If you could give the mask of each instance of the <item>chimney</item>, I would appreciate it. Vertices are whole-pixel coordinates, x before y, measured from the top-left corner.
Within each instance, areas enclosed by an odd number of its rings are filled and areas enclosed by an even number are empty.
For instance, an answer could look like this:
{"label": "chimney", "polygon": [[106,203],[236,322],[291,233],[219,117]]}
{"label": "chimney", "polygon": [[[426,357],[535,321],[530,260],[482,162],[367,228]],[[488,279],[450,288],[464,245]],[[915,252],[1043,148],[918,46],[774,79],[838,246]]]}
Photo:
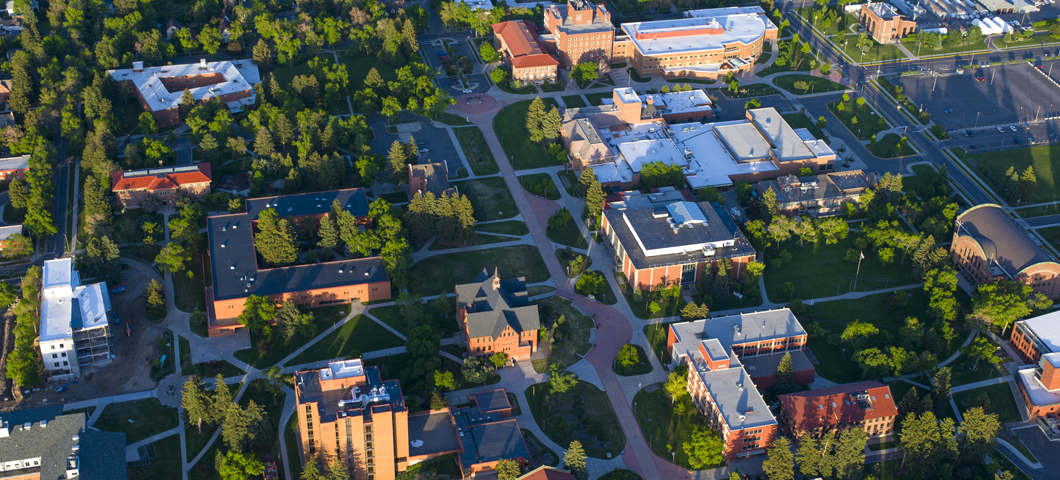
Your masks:
{"label": "chimney", "polygon": [[201,58],[200,61],[200,68],[202,69],[206,69],[207,67],[206,59],[205,58]]}
{"label": "chimney", "polygon": [[646,98],[647,105],[653,105],[654,101],[653,97],[649,96]]}
{"label": "chimney", "polygon": [[500,285],[500,281],[497,267],[495,267],[495,272],[493,277],[492,286],[495,291],[499,289]]}

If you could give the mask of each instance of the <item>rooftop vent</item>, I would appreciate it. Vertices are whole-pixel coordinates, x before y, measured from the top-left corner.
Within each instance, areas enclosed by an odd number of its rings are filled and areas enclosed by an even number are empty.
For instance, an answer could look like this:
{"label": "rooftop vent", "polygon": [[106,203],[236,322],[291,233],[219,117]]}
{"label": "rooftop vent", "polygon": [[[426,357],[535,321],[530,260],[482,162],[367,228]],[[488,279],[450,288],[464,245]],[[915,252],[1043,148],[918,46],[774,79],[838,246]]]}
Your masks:
{"label": "rooftop vent", "polygon": [[44,419],[40,421],[40,424],[41,428],[46,428],[48,424],[48,420],[46,419]]}

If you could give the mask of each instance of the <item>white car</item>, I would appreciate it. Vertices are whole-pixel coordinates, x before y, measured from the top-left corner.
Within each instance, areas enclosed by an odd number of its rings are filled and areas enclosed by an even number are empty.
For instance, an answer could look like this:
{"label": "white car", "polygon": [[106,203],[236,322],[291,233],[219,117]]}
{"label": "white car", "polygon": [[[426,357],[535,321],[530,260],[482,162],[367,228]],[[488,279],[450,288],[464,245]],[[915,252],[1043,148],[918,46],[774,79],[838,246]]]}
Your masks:
{"label": "white car", "polygon": [[1000,133],[1004,133],[1004,131],[1003,127],[999,127],[1001,126],[997,127],[997,129]]}
{"label": "white car", "polygon": [[468,94],[473,93],[473,90],[471,89],[465,89],[461,92],[464,94]]}
{"label": "white car", "polygon": [[1016,132],[1017,130],[1017,129],[1014,125],[1010,125],[1009,128],[1012,130],[1010,131]]}

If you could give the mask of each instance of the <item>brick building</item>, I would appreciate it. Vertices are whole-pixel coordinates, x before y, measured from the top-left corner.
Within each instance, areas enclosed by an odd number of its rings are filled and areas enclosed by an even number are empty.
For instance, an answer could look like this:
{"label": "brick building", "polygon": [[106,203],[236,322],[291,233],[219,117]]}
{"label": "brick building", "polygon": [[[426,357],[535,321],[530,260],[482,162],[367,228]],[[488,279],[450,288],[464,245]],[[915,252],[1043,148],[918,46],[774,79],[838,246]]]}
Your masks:
{"label": "brick building", "polygon": [[378,256],[269,268],[259,267],[255,250],[253,226],[263,210],[270,209],[298,224],[309,218],[319,219],[327,215],[336,201],[362,223],[369,224],[367,196],[362,188],[293,195],[247,199],[247,213],[212,216],[207,218],[212,285],[206,288],[206,296],[210,336],[231,334],[244,326],[236,320],[243,310],[246,299],[251,295],[268,296],[279,304],[289,299],[298,304],[313,307],[346,303],[353,301],[364,302],[387,299],[391,296],[390,281],[383,262]]}
{"label": "brick building", "polygon": [[127,479],[126,446],[126,433],[100,431],[89,426],[87,413],[81,412],[64,414],[62,404],[36,408],[5,411],[0,426],[0,470],[5,480],[75,479],[80,480],[123,480]]}
{"label": "brick building", "polygon": [[130,86],[141,106],[154,115],[161,127],[180,124],[180,107],[184,91],[190,91],[198,105],[217,97],[234,112],[239,111],[245,106],[253,105],[257,99],[252,86],[261,82],[257,66],[251,60],[240,60],[213,62],[207,63],[205,59],[196,64],[169,65],[156,67],[145,67],[142,61],[133,62],[133,69],[108,70],[108,74],[118,83]]}
{"label": "brick building", "polygon": [[897,42],[902,38],[916,31],[917,27],[916,21],[900,14],[897,8],[886,2],[869,2],[861,5],[859,23],[873,39],[880,43],[892,43]]}
{"label": "brick building", "polygon": [[797,438],[807,434],[819,438],[823,434],[848,428],[862,428],[870,439],[893,434],[898,413],[896,405],[888,386],[874,381],[866,381],[826,388],[780,395],[778,398],[781,404],[780,420],[785,426],[785,430]]}
{"label": "brick building", "polygon": [[615,30],[609,12],[603,3],[594,4],[587,0],[568,0],[565,5],[548,5],[544,12],[544,26],[551,34],[556,46],[556,53],[563,68],[569,68],[580,63],[591,62],[606,67],[611,61],[611,54]]}
{"label": "brick building", "polygon": [[955,231],[950,250],[950,256],[966,279],[974,286],[1001,280],[1017,281],[1032,286],[1035,291],[1056,300],[1060,293],[1060,265],[1043,248],[1036,245],[1020,227],[997,204],[980,204],[965,211],[957,217]]}
{"label": "brick building", "polygon": [[31,155],[22,155],[20,156],[0,158],[0,182],[10,181],[16,178],[20,180],[25,180],[25,175],[29,168],[28,163]]}
{"label": "brick building", "polygon": [[485,268],[472,284],[456,285],[456,316],[468,342],[468,355],[489,356],[499,352],[514,360],[529,360],[532,353],[537,351],[540,322],[538,306],[529,304],[524,277],[501,279],[496,268],[492,277]]}
{"label": "brick building", "polygon": [[453,195],[457,194],[456,188],[449,185],[447,163],[444,161],[440,163],[432,163],[413,165],[409,164],[409,178],[408,195],[410,199],[428,192],[432,193],[437,197],[444,195]]}
{"label": "brick building", "polygon": [[553,82],[557,81],[558,60],[548,53],[545,47],[538,38],[537,29],[533,23],[523,20],[513,20],[491,25],[495,35],[494,45],[503,62],[511,68],[511,78],[530,83],[541,83],[546,80]]}
{"label": "brick building", "polygon": [[[778,434],[778,423],[759,393],[753,387],[764,389],[770,384],[780,358],[786,353],[791,353],[796,382],[804,384],[814,381],[814,369],[803,351],[808,336],[793,314],[787,308],[749,314],[741,314],[696,321],[670,324],[666,348],[674,365],[683,364],[688,366],[687,388],[698,409],[705,414],[710,427],[719,432],[725,447],[725,458],[729,461],[766,452]],[[765,365],[772,365],[773,370],[767,370]]]}
{"label": "brick building", "polygon": [[321,466],[334,458],[340,459],[348,468],[352,478],[375,480],[391,480],[410,466],[442,455],[452,455],[464,478],[491,473],[500,459],[512,459],[525,466],[529,463],[529,454],[516,419],[510,417],[511,407],[503,390],[473,393],[469,395],[470,406],[453,409],[429,410],[410,414],[405,404],[398,380],[382,380],[378,367],[364,365],[361,359],[329,362],[325,368],[295,373],[296,407],[300,445],[306,458],[315,458]]}
{"label": "brick building", "polygon": [[833,172],[819,175],[798,177],[794,173],[772,180],[767,180],[757,183],[758,195],[764,194],[766,190],[772,189],[776,195],[779,212],[795,216],[807,214],[813,217],[821,217],[842,214],[845,203],[859,204],[861,194],[878,184],[878,175],[874,173],[866,173],[861,170],[852,170],[841,172]]}
{"label": "brick building", "polygon": [[755,259],[755,251],[725,210],[717,204],[692,201],[691,192],[660,188],[657,192],[642,194],[636,191],[623,192],[621,200],[608,203],[602,215],[602,233],[615,259],[615,270],[623,273],[630,284],[644,291],[655,290],[660,283],[666,286],[694,284],[709,268],[713,270],[721,259],[729,259],[732,263],[732,278],[741,279],[747,262]]}
{"label": "brick building", "polygon": [[186,197],[194,201],[198,201],[211,192],[211,163],[206,162],[193,165],[176,166],[112,172],[112,189],[123,208],[139,208],[144,198],[151,197],[158,199],[160,205],[175,205],[179,197]]}
{"label": "brick building", "polygon": [[[1052,312],[1015,323],[1009,343],[1016,352],[1025,365],[1019,368],[1015,377],[1017,388],[1029,414],[1030,421],[1038,420],[1046,434],[1052,437],[1060,435],[1060,427],[1057,427],[1057,415],[1060,411],[1060,336],[1060,312]],[[1059,429],[1055,432],[1051,432],[1050,424]]]}
{"label": "brick building", "polygon": [[778,29],[759,6],[693,10],[685,12],[685,18],[640,22],[623,23],[613,46],[613,61],[625,61],[630,63],[641,77],[694,78],[717,78],[732,72],[748,72],[752,70],[756,58],[761,54],[763,42],[777,39]]}

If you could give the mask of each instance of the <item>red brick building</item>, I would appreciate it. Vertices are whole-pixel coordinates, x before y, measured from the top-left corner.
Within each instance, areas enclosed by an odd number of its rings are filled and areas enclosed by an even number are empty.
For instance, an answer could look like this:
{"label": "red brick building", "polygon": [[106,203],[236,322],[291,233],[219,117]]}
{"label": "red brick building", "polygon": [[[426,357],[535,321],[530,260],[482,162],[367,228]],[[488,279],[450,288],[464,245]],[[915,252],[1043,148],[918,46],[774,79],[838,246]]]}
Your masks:
{"label": "red brick building", "polygon": [[785,426],[785,430],[797,438],[807,434],[819,438],[822,434],[848,428],[862,428],[870,439],[893,434],[898,413],[895,402],[888,386],[874,381],[866,381],[822,389],[806,391],[782,395],[778,397],[782,407],[780,417]]}
{"label": "red brick building", "polygon": [[957,217],[954,236],[950,248],[950,256],[966,279],[974,286],[1001,280],[1017,281],[1032,286],[1035,292],[1041,293],[1052,299],[1057,299],[1060,293],[1060,265],[1043,248],[1036,245],[1020,227],[997,204],[981,204],[967,210]]}
{"label": "red brick building", "polygon": [[622,272],[631,286],[645,291],[656,290],[660,284],[664,286],[693,284],[710,268],[715,271],[720,260],[729,259],[732,264],[731,278],[738,280],[742,278],[747,263],[755,258],[756,252],[725,210],[719,205],[706,202],[694,202],[690,192],[660,189],[649,194],[642,194],[637,191],[623,192],[621,199],[606,203],[602,218],[602,233],[607,240],[605,244],[614,255],[617,270]]}
{"label": "red brick building", "polygon": [[230,334],[243,327],[236,318],[243,312],[245,300],[251,295],[268,296],[279,304],[289,299],[298,304],[313,307],[348,303],[352,301],[366,302],[391,298],[390,280],[383,262],[379,257],[357,258],[270,268],[259,267],[254,246],[253,226],[262,211],[271,209],[297,223],[311,217],[319,220],[329,212],[335,200],[362,223],[369,223],[367,198],[363,189],[348,189],[284,196],[247,199],[247,213],[212,216],[207,218],[212,285],[206,289],[206,295],[210,336]]}
{"label": "red brick building", "polygon": [[109,70],[108,74],[118,83],[128,85],[143,108],[154,115],[161,127],[180,124],[180,107],[185,90],[190,92],[198,104],[217,98],[226,104],[231,111],[240,111],[243,106],[253,105],[256,100],[253,85],[261,82],[257,66],[250,60],[221,61],[208,63],[203,59],[197,64],[170,65],[155,67],[145,67],[142,61],[133,62],[133,69]]}
{"label": "red brick building", "polygon": [[814,370],[804,352],[807,334],[793,314],[787,308],[749,314],[742,314],[696,321],[669,324],[667,351],[673,364],[685,364],[688,368],[687,388],[698,409],[705,414],[708,425],[719,433],[724,444],[726,461],[765,453],[778,433],[778,424],[759,392],[752,388],[764,389],[766,381],[771,385],[779,359],[786,353],[791,353],[796,382],[805,384],[813,381]]}
{"label": "red brick building", "polygon": [[610,15],[604,3],[594,4],[587,0],[568,0],[565,5],[549,5],[544,10],[544,26],[551,34],[555,42],[557,55],[563,68],[570,68],[578,63],[593,62],[605,67],[610,63],[615,30]]}
{"label": "red brick building", "polygon": [[194,201],[198,201],[211,192],[211,163],[206,162],[193,165],[176,166],[112,172],[112,189],[123,208],[139,208],[144,198],[153,197],[158,199],[160,205],[175,205],[179,197],[186,197]]}
{"label": "red brick building", "polygon": [[[1040,316],[1015,322],[1009,344],[1026,365],[1018,370],[1016,376],[1017,388],[1032,421],[1038,419],[1042,423],[1056,425],[1058,412],[1060,414],[1060,352],[1060,312],[1052,312]],[[1050,436],[1060,435],[1059,430]],[[1042,428],[1049,434],[1050,428]]]}
{"label": "red brick building", "polygon": [[557,82],[557,70],[559,63],[556,58],[549,54],[538,38],[537,30],[533,23],[523,20],[514,20],[491,25],[495,35],[495,47],[503,62],[511,68],[512,78],[531,83],[541,83],[546,80],[553,82]]}
{"label": "red brick building", "polygon": [[630,63],[641,77],[694,78],[717,78],[733,72],[751,71],[757,57],[761,54],[763,42],[777,39],[778,29],[759,6],[693,10],[685,12],[686,18],[623,23],[613,46],[613,61],[625,61]]}
{"label": "red brick building", "polygon": [[28,163],[31,155],[20,155],[22,156],[0,158],[0,182],[8,182],[14,179],[25,180],[25,175],[29,168]]}
{"label": "red brick building", "polygon": [[869,2],[861,5],[859,23],[873,39],[880,43],[892,43],[897,42],[902,38],[916,31],[917,27],[916,21],[900,14],[896,8],[887,2]]}
{"label": "red brick building", "polygon": [[521,361],[530,359],[531,354],[537,351],[540,320],[537,306],[528,304],[525,278],[500,279],[496,269],[492,276],[485,268],[473,284],[456,285],[456,316],[468,342],[468,354],[475,356],[490,356],[496,353],[503,353],[509,358]]}

